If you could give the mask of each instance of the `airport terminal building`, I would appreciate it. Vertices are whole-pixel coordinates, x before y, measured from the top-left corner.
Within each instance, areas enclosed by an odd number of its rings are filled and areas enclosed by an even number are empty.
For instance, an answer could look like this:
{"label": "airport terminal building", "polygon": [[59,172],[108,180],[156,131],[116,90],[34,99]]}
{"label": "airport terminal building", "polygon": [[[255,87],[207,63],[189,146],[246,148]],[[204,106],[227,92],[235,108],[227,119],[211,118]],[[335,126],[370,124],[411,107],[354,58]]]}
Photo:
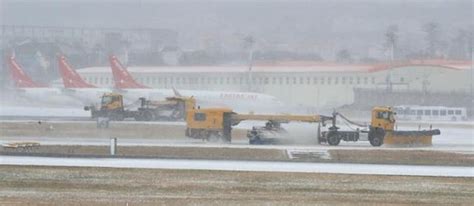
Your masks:
{"label": "airport terminal building", "polygon": [[[451,62],[447,64],[435,64],[430,62],[403,64],[379,65],[353,65],[329,64],[306,64],[300,62],[296,64],[274,64],[270,65],[258,64],[251,68],[244,66],[170,66],[148,67],[128,67],[128,71],[133,75],[138,82],[156,88],[196,89],[201,90],[248,91],[263,93],[275,96],[286,104],[327,108],[331,108],[353,104],[355,91],[359,89],[369,89],[381,91],[413,92],[426,93],[460,93],[469,96],[472,92],[473,73],[470,62]],[[110,67],[90,67],[77,70],[87,82],[102,87],[113,87],[113,80]]]}

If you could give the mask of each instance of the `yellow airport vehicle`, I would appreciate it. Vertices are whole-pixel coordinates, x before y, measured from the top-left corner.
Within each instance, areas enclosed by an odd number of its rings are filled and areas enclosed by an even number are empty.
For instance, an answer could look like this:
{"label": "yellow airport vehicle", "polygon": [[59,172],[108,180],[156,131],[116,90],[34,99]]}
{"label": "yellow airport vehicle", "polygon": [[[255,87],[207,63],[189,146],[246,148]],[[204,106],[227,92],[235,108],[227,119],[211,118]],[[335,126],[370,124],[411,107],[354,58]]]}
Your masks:
{"label": "yellow airport vehicle", "polygon": [[317,139],[319,143],[327,142],[330,145],[337,145],[342,141],[354,141],[364,140],[360,137],[366,132],[367,139],[372,146],[380,146],[385,143],[390,144],[411,144],[415,143],[426,144],[431,144],[432,135],[440,135],[440,130],[410,131],[395,131],[395,114],[391,107],[373,107],[372,113],[371,123],[367,130],[343,131],[339,129],[336,124],[337,117],[340,117],[349,123],[360,126],[364,126],[351,121],[341,114],[334,112],[332,116],[316,115],[276,115],[254,114],[238,114],[227,108],[194,108],[187,111],[186,118],[187,127],[186,132],[187,137],[212,141],[221,140],[227,142],[231,142],[231,133],[232,127],[238,124],[242,121],[248,120],[267,121],[264,127],[254,127],[246,133],[250,144],[271,144],[275,143],[275,139],[268,134],[280,134],[285,133],[284,129],[280,127],[281,123],[296,122],[320,123],[325,126],[325,122],[331,120],[332,124],[327,131],[322,132],[318,129]]}
{"label": "yellow airport vehicle", "polygon": [[361,126],[361,125],[351,121],[339,113],[335,112],[333,114],[333,120],[332,125],[327,132],[322,132],[319,138],[319,142],[326,142],[330,145],[338,145],[341,140],[346,141],[357,141],[362,140],[361,134],[367,134],[367,139],[372,146],[380,146],[384,144],[397,145],[432,145],[432,136],[441,134],[439,129],[404,131],[395,130],[395,124],[396,122],[395,117],[396,113],[394,112],[392,107],[382,106],[377,106],[372,109],[371,116],[371,122],[368,130],[344,131],[340,131],[336,124],[336,117],[341,117],[350,124]]}
{"label": "yellow airport vehicle", "polygon": [[[264,130],[280,129],[279,128],[280,123],[286,123],[292,121],[315,123],[324,122],[331,119],[333,117],[318,115],[277,115],[255,114],[238,114],[227,108],[207,108],[205,109],[195,108],[188,111],[186,117],[187,128],[186,131],[186,136],[192,138],[199,139],[203,139],[211,141],[222,140],[225,142],[231,142],[231,133],[232,127],[238,124],[242,121],[248,120],[267,121],[266,128],[262,128],[259,133],[261,134]],[[256,133],[249,131],[248,133],[249,141],[252,144],[260,144],[264,142],[264,138]],[[257,134],[253,136],[249,136],[252,134]]]}
{"label": "yellow airport vehicle", "polygon": [[168,97],[162,101],[153,101],[143,98],[139,98],[140,103],[138,107],[133,109],[125,107],[123,100],[123,95],[116,93],[105,93],[101,98],[101,103],[99,108],[92,106],[88,106],[84,107],[84,110],[91,111],[91,117],[96,118],[103,117],[111,119],[109,120],[121,121],[127,118],[133,118],[138,121],[168,121],[183,120],[186,112],[187,108],[192,108],[197,103],[193,97],[183,97],[179,96],[173,97]]}

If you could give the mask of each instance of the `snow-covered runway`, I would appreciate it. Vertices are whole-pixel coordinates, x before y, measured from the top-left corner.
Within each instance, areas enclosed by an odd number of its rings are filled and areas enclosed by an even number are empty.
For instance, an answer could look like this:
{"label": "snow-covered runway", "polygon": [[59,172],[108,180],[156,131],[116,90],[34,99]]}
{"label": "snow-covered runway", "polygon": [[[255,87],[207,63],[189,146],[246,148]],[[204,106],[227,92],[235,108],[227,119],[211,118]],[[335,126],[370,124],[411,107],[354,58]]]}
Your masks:
{"label": "snow-covered runway", "polygon": [[176,159],[138,159],[116,158],[68,158],[46,157],[3,156],[0,156],[0,165],[21,165],[44,166],[63,166],[86,167],[134,168],[163,169],[204,170],[239,171],[278,172],[322,173],[351,174],[388,175],[417,176],[467,177],[474,177],[474,167],[438,166],[393,165],[330,163],[312,163],[290,162],[251,161],[200,160]]}

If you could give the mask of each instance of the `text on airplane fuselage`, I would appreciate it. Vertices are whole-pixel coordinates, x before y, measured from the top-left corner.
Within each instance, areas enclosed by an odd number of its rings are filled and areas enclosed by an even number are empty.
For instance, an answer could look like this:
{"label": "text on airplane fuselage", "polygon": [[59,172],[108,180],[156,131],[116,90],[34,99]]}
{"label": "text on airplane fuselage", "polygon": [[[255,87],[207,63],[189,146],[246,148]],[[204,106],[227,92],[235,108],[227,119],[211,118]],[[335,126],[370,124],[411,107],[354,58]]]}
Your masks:
{"label": "text on airplane fuselage", "polygon": [[220,96],[221,99],[240,99],[251,100],[255,100],[257,99],[257,95],[249,94],[242,94],[226,93],[221,93]]}

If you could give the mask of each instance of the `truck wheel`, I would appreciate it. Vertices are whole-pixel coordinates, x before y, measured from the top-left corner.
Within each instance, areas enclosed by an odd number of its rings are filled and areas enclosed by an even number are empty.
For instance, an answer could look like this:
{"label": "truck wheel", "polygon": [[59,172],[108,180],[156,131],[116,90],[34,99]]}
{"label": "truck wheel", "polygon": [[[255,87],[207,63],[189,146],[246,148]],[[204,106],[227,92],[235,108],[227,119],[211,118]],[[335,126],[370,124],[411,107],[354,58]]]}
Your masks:
{"label": "truck wheel", "polygon": [[339,144],[341,139],[338,134],[334,132],[334,133],[332,132],[328,134],[327,141],[329,145],[336,146]]}
{"label": "truck wheel", "polygon": [[262,144],[261,140],[258,136],[254,136],[250,138],[249,139],[249,144],[254,145],[260,145]]}
{"label": "truck wheel", "polygon": [[110,119],[110,120],[115,121],[123,121],[124,119],[123,115],[115,113],[113,113],[109,115]]}
{"label": "truck wheel", "polygon": [[375,147],[381,146],[383,144],[383,140],[385,135],[385,131],[383,129],[379,128],[371,128],[370,132],[369,130],[369,134],[368,138],[371,145]]}
{"label": "truck wheel", "polygon": [[371,145],[375,147],[378,147],[382,145],[383,143],[383,137],[377,136],[374,137],[369,140]]}
{"label": "truck wheel", "polygon": [[154,119],[154,114],[152,112],[148,111],[147,111],[143,113],[143,120],[148,121],[153,121]]}

